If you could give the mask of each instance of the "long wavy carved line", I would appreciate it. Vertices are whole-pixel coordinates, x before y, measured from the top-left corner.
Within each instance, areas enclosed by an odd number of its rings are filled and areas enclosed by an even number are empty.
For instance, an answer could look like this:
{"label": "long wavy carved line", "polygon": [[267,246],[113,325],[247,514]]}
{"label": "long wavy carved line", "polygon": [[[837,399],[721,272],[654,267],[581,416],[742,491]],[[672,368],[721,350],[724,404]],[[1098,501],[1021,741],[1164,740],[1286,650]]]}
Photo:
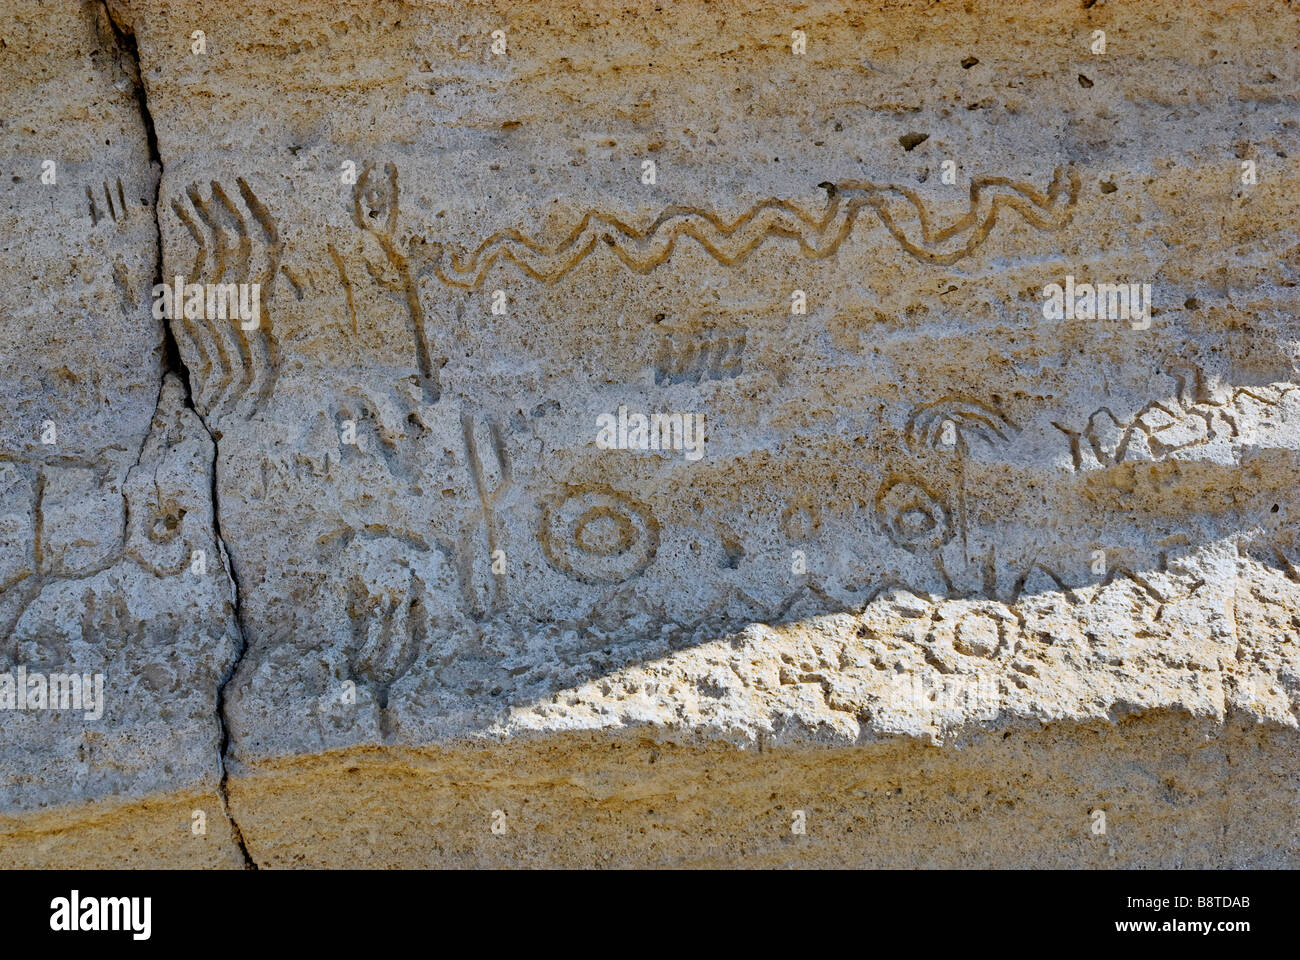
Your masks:
{"label": "long wavy carved line", "polygon": [[602,240],[631,271],[646,274],[670,258],[680,237],[690,237],[717,261],[729,267],[742,262],[772,236],[796,241],[803,257],[820,260],[835,253],[852,231],[862,210],[871,210],[906,252],[925,263],[949,264],[966,257],[985,241],[1003,209],[1010,208],[1036,228],[1059,229],[1069,222],[1079,197],[1080,181],[1077,171],[1058,168],[1046,192],[1002,177],[978,178],[971,183],[969,211],[948,226],[936,227],[918,194],[907,188],[860,181],[820,185],[829,193],[826,211],[817,217],[790,201],[772,198],[760,202],[729,223],[706,209],[682,206],[667,207],[646,229],[639,229],[613,216],[590,210],[564,239],[552,245],[543,244],[512,228],[495,233],[470,252],[453,244],[434,243],[433,271],[444,284],[467,290],[477,289],[495,264],[508,261],[538,282],[554,283],[577,266]]}

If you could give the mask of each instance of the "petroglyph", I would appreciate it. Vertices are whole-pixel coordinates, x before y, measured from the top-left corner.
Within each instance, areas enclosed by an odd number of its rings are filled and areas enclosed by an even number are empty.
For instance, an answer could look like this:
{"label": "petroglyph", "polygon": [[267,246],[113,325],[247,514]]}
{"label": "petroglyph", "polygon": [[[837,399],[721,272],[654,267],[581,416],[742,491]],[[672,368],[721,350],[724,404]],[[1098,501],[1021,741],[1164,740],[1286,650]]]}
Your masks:
{"label": "petroglyph", "polygon": [[951,395],[915,408],[909,417],[906,428],[907,442],[914,452],[920,453],[928,449],[967,451],[973,441],[993,447],[1007,443],[1019,432],[1019,428],[1000,411],[973,398],[956,395]]}
{"label": "petroglyph", "polygon": [[184,283],[227,284],[260,284],[260,314],[256,329],[246,330],[243,323],[191,317],[176,308],[172,327],[183,333],[182,342],[189,347],[188,355],[196,358],[199,376],[195,386],[195,404],[205,416],[237,411],[246,417],[270,398],[283,360],[270,309],[283,251],[278,224],[244,179],[236,178],[238,203],[218,180],[209,182],[209,196],[204,196],[199,185],[191,184],[184,192],[187,203],[175,198],[170,203],[171,209],[195,244],[195,256]]}
{"label": "petroglyph", "polygon": [[[438,376],[441,363],[436,365],[431,357],[427,338],[425,316],[409,257],[404,253],[396,234],[400,212],[399,201],[398,170],[395,164],[386,163],[381,174],[373,163],[367,163],[355,186],[352,205],[353,222],[377,242],[385,259],[385,264],[377,267],[367,259],[366,266],[373,280],[382,287],[399,295],[409,314],[414,351],[422,388],[427,402],[437,402],[441,393]],[[351,285],[345,281],[350,310],[356,311],[351,302]]]}
{"label": "petroglyph", "polygon": [[917,480],[899,478],[887,481],[878,489],[874,500],[875,510],[880,524],[891,541],[909,551],[937,549],[953,535],[952,513],[939,501],[938,496]]}
{"label": "petroglyph", "polygon": [[655,384],[699,383],[703,381],[733,378],[743,374],[743,355],[746,344],[746,334],[742,331],[732,335],[715,332],[699,334],[683,334],[666,338],[661,347],[655,362]]}
{"label": "petroglyph", "polygon": [[107,180],[102,183],[103,207],[98,206],[96,193],[89,185],[85,189],[92,226],[97,226],[100,220],[109,217],[115,224],[120,220],[126,220],[129,216],[129,209],[127,205],[121,179],[117,178],[115,182],[115,192]]}
{"label": "petroglyph", "polygon": [[443,283],[460,289],[477,290],[497,262],[509,262],[534,280],[551,285],[563,278],[600,246],[608,250],[633,272],[645,275],[669,260],[680,238],[689,237],[718,262],[729,267],[743,262],[771,238],[794,241],[801,256],[815,260],[832,256],[849,237],[864,210],[874,214],[904,251],[921,262],[950,265],[970,255],[987,239],[1003,211],[1009,208],[1034,227],[1055,231],[1068,223],[1079,198],[1082,179],[1076,170],[1058,169],[1046,191],[999,176],[971,180],[969,211],[946,226],[937,227],[919,195],[909,188],[858,181],[820,184],[828,199],[820,217],[789,201],[773,198],[760,202],[729,222],[706,208],[669,206],[645,228],[638,228],[609,213],[591,210],[557,243],[547,244],[512,228],[493,234],[470,251],[451,242],[429,241],[425,253],[430,268]]}
{"label": "petroglyph", "polygon": [[[494,420],[487,423],[487,444],[480,444],[474,417],[466,411],[461,416],[461,425],[468,466],[481,507],[488,559],[492,569],[488,590],[491,598],[486,612],[497,612],[508,602],[504,564],[507,560],[502,549],[501,513],[514,482],[509,451],[501,424]],[[484,459],[483,448],[490,449],[491,457]]]}
{"label": "petroglyph", "polygon": [[347,612],[352,624],[352,641],[348,651],[348,662],[353,675],[374,686],[376,701],[381,710],[387,709],[390,686],[408,672],[427,640],[430,615],[425,600],[426,592],[440,588],[443,574],[441,558],[436,552],[413,550],[411,544],[386,536],[352,536],[338,559],[349,570]]}
{"label": "petroglyph", "polygon": [[[392,14],[314,4],[244,18],[182,0],[107,0],[51,17],[48,1],[12,0],[0,15],[3,262],[0,327],[0,665],[103,671],[107,696],[101,721],[0,710],[0,847],[15,865],[726,865],[1296,866],[1300,640],[1297,129],[1264,105],[1296,102],[1282,0],[1226,15],[1164,0],[1109,11],[1106,4],[822,4],[801,12],[756,0],[739,17],[694,0],[647,12],[607,5],[405,3]],[[1091,292],[1143,291],[1139,324],[1116,295],[1085,303]],[[219,292],[258,288],[256,317]],[[1110,837],[1089,832],[1096,807],[1113,812]],[[207,813],[207,835],[186,831],[194,810]]]}
{"label": "petroglyph", "polygon": [[558,571],[584,583],[621,583],[644,572],[653,560],[659,545],[659,523],[645,506],[611,488],[593,486],[585,488],[572,488],[552,499],[542,514],[538,535],[548,560]]}
{"label": "petroglyph", "polygon": [[1135,413],[1122,419],[1106,406],[1095,409],[1082,429],[1074,430],[1054,421],[1053,426],[1068,437],[1075,469],[1095,469],[1127,462],[1152,462],[1204,448],[1216,442],[1229,444],[1243,440],[1243,428],[1249,435],[1296,385],[1290,384],[1252,388],[1222,388],[1215,393],[1207,389],[1202,372],[1195,368],[1190,374],[1176,374],[1176,394],[1167,400],[1151,400]]}

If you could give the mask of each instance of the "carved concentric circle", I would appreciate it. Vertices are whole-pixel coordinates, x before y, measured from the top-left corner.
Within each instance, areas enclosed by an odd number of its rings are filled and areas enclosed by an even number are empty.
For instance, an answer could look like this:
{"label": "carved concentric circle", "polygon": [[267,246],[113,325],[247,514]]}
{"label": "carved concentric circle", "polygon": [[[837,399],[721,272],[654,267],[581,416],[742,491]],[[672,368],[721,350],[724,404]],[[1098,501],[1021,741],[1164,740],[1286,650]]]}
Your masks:
{"label": "carved concentric circle", "polygon": [[609,488],[601,487],[569,492],[544,508],[539,527],[539,538],[547,559],[555,569],[576,580],[586,583],[620,583],[642,573],[654,558],[659,542],[658,523],[645,506]]}
{"label": "carved concentric circle", "polygon": [[950,513],[933,494],[919,484],[908,480],[889,481],[881,487],[875,499],[877,516],[891,542],[911,551],[936,549],[948,541],[953,532]]}

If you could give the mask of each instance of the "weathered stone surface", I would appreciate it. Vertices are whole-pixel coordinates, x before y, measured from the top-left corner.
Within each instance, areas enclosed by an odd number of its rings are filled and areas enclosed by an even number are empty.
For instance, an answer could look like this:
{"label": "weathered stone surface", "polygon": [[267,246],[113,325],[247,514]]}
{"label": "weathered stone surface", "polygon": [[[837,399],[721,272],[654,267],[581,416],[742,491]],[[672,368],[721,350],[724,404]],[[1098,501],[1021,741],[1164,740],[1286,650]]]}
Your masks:
{"label": "weathered stone surface", "polygon": [[[162,326],[150,316],[151,292],[158,255],[154,209],[157,178],[136,96],[136,67],[101,6],[8,4],[0,28],[5,49],[0,99],[4,116],[4,259],[8,281],[0,295],[0,357],[6,397],[0,417],[0,676],[48,685],[54,673],[90,678],[86,692],[104,691],[95,709],[72,709],[72,696],[48,695],[65,709],[17,709],[12,688],[0,718],[0,828],[8,863],[40,863],[48,850],[51,861],[92,862],[103,856],[132,860],[120,836],[81,854],[38,826],[37,811],[59,806],[51,822],[68,822],[67,808],[182,792],[192,797],[154,862],[239,864],[243,862],[223,810],[217,693],[223,675],[234,667],[240,637],[211,507],[213,444],[175,375],[164,378]],[[210,830],[190,843],[178,843],[195,809],[212,819]],[[205,575],[190,573],[196,550],[206,557]],[[52,182],[41,182],[46,159],[53,161]]]}
{"label": "weathered stone surface", "polygon": [[[54,48],[38,5],[6,27],[13,82],[3,148],[15,169],[36,171],[46,150],[68,167],[58,187],[6,182],[12,235],[39,231],[38,243],[6,243],[10,274],[34,276],[4,302],[15,402],[3,415],[14,475],[3,580],[14,663],[85,661],[80,642],[121,678],[101,726],[124,751],[32,777],[33,757],[69,764],[88,730],[38,713],[4,717],[5,830],[24,861],[116,858],[97,823],[138,823],[141,862],[376,863],[1295,865],[1300,638],[1300,453],[1295,16],[1286,4],[808,4],[416,4],[238,4],[239,15],[192,2],[126,1],[68,9],[86,41]],[[149,316],[150,283],[258,284],[258,323]],[[704,441],[666,450],[608,449],[599,430],[621,411],[703,417]],[[1147,284],[1149,316],[1051,315],[1050,285]],[[113,172],[142,203],[105,220],[96,190]],[[186,806],[207,790],[215,829],[200,847]],[[54,311],[92,333],[60,350]],[[88,640],[87,611],[122,608],[115,623]],[[72,438],[51,448],[34,439],[46,417]],[[211,558],[203,577],[187,570],[194,549]]]}

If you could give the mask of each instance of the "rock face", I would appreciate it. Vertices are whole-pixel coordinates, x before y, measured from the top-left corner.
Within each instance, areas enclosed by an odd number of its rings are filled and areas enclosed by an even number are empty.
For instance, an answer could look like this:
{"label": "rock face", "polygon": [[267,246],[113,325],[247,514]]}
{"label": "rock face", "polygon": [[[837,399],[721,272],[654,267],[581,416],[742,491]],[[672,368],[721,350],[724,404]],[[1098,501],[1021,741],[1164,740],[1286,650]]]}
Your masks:
{"label": "rock face", "polygon": [[0,711],[0,837],[10,862],[31,864],[352,865],[1294,866],[1300,864],[1300,380],[1297,18],[1288,4],[843,4],[371,3],[207,5],[187,0],[49,4],[16,0],[2,16],[5,289],[0,297],[6,405],[0,411],[0,669],[103,676],[102,716],[23,704]]}

